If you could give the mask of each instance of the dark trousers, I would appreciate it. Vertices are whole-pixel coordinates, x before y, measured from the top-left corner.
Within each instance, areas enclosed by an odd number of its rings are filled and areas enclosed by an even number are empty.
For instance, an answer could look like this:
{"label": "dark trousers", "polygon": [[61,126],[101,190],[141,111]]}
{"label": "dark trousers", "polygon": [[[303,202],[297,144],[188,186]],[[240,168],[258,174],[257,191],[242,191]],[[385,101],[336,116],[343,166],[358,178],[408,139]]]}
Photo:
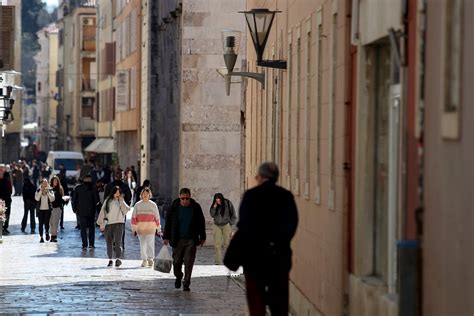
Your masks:
{"label": "dark trousers", "polygon": [[94,246],[95,238],[95,233],[94,216],[79,216],[80,227],[82,243],[82,247],[93,246]]}
{"label": "dark trousers", "polygon": [[107,254],[109,259],[112,259],[115,251],[115,258],[119,259],[122,255],[122,245],[121,243],[125,225],[122,223],[112,224],[106,225],[104,233],[106,241],[107,249]]}
{"label": "dark trousers", "polygon": [[42,238],[44,230],[46,231],[46,234],[49,234],[49,224],[51,216],[51,210],[41,210],[37,211],[37,214],[39,222],[39,233]]}
{"label": "dark trousers", "polygon": [[6,217],[4,222],[3,229],[8,229],[9,225],[10,216],[11,212],[11,201],[5,203],[6,210],[5,211],[5,217]]}
{"label": "dark trousers", "polygon": [[26,228],[28,217],[28,213],[30,213],[30,227],[32,232],[35,231],[36,226],[35,215],[36,201],[25,201],[24,204],[24,215],[21,224],[21,229],[24,231]]}
{"label": "dark trousers", "polygon": [[184,262],[185,267],[184,272],[184,277],[183,286],[189,286],[190,284],[193,267],[196,255],[196,246],[193,240],[185,239],[179,239],[177,246],[173,250],[173,265],[174,275],[179,279],[183,278],[182,266]]}
{"label": "dark trousers", "polygon": [[61,207],[61,212],[60,227],[63,228],[64,228],[64,207],[65,206]]}
{"label": "dark trousers", "polygon": [[15,196],[21,196],[22,194],[22,190],[23,184],[22,180],[20,181],[16,181],[14,182],[15,192]]}
{"label": "dark trousers", "polygon": [[[268,271],[270,276],[265,280],[260,273],[249,273],[244,266],[244,271],[246,283],[246,294],[250,316],[265,316],[265,306],[268,305],[272,316],[279,315],[288,315],[289,305],[289,271]],[[271,267],[270,270],[274,270]]]}

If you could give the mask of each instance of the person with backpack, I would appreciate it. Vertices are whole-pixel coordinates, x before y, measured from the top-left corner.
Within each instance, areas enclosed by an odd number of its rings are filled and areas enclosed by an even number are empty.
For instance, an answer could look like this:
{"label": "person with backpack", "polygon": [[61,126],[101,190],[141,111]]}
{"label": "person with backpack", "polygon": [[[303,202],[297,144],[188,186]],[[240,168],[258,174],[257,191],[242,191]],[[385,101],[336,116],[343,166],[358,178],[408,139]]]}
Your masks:
{"label": "person with backpack", "polygon": [[90,175],[86,175],[83,180],[83,183],[80,184],[75,188],[72,202],[73,210],[78,216],[79,218],[80,227],[82,243],[82,250],[86,250],[87,248],[94,249],[95,247],[95,223],[94,225],[95,218],[96,206],[98,202],[97,192],[92,185],[92,180]]}
{"label": "person with backpack", "polygon": [[58,229],[60,223],[62,210],[64,202],[63,200],[64,192],[63,188],[58,177],[57,176],[53,176],[50,182],[51,187],[53,192],[54,192],[55,198],[52,204],[52,210],[51,215],[50,222],[51,242],[57,242]]}
{"label": "person with backpack", "polygon": [[124,200],[120,186],[116,186],[111,189],[109,196],[104,202],[98,217],[97,222],[102,232],[104,232],[107,248],[107,253],[109,261],[107,266],[112,268],[114,253],[116,258],[115,265],[117,268],[122,264],[121,259],[123,247],[122,241],[122,237],[125,227],[125,217],[130,208]]}
{"label": "person with backpack", "polygon": [[213,231],[214,233],[215,260],[215,264],[218,265],[222,264],[222,260],[223,258],[222,253],[222,248],[226,250],[230,242],[232,231],[232,227],[236,222],[237,218],[235,210],[233,205],[231,201],[225,198],[222,193],[215,193],[213,200],[210,210],[210,214],[214,221]]}

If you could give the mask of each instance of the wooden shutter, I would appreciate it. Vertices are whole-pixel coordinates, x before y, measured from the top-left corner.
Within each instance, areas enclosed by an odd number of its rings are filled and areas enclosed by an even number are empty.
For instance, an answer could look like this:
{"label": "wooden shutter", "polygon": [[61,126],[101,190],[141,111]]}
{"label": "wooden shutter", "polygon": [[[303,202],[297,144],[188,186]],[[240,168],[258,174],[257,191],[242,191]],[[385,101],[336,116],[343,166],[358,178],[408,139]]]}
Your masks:
{"label": "wooden shutter", "polygon": [[14,50],[15,28],[15,6],[0,6],[0,70],[9,70],[14,69]]}

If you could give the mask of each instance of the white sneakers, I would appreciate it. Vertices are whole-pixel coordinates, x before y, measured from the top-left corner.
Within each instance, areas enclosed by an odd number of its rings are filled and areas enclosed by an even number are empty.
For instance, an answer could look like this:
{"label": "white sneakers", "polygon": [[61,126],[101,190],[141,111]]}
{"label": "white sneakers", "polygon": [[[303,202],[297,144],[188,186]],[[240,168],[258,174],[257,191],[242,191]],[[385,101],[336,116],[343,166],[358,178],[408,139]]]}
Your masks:
{"label": "white sneakers", "polygon": [[141,266],[142,267],[153,267],[153,259],[149,259],[147,260],[143,260]]}
{"label": "white sneakers", "polygon": [[148,265],[148,261],[147,260],[143,260],[141,266],[142,267],[147,267]]}
{"label": "white sneakers", "polygon": [[148,265],[149,267],[153,267],[154,263],[153,259],[148,259]]}

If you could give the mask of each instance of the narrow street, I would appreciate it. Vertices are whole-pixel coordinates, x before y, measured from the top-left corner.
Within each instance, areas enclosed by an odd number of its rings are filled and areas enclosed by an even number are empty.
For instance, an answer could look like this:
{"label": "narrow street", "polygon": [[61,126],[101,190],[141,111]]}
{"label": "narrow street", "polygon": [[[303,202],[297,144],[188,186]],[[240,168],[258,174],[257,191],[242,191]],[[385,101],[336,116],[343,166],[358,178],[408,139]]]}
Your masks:
{"label": "narrow street", "polygon": [[[197,259],[194,269],[190,293],[174,289],[174,274],[164,274],[149,268],[140,267],[141,262],[138,239],[131,235],[129,222],[127,226],[123,265],[119,268],[107,268],[105,240],[97,229],[96,236],[95,250],[82,251],[79,231],[75,229],[75,217],[69,205],[65,211],[65,230],[60,231],[58,243],[39,243],[39,234],[31,235],[29,223],[26,230],[27,234],[21,232],[21,221],[23,213],[23,202],[21,197],[13,197],[12,214],[10,225],[11,236],[4,236],[0,249],[0,313],[8,313],[100,313],[180,315],[186,314],[201,315],[243,315],[246,311],[245,292],[235,281],[227,277],[228,273],[226,267],[214,265],[213,248],[208,246],[198,250]],[[156,242],[157,254],[162,243]]]}

